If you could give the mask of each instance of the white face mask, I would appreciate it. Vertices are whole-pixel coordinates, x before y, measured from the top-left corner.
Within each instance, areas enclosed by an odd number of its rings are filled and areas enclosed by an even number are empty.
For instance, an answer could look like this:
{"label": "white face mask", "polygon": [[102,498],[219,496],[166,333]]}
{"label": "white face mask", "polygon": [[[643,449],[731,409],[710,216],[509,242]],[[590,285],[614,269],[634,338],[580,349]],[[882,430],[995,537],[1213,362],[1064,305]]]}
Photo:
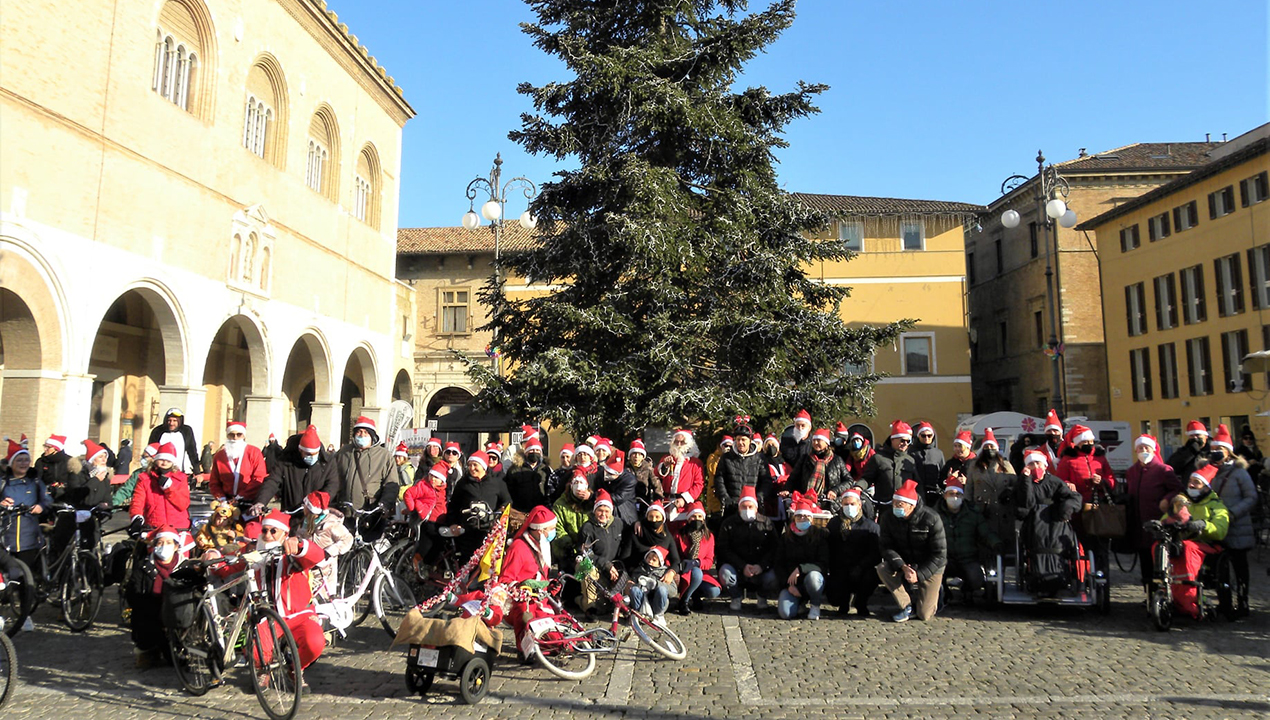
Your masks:
{"label": "white face mask", "polygon": [[739,508],[739,514],[742,519],[748,522],[756,519],[757,513],[756,509],[747,505],[746,507]]}
{"label": "white face mask", "polygon": [[846,517],[850,519],[854,519],[860,516],[861,506],[854,504],[845,504],[841,506]]}
{"label": "white face mask", "polygon": [[950,510],[958,510],[961,506],[964,499],[959,496],[955,496],[951,497],[945,498],[945,502]]}
{"label": "white face mask", "polygon": [[167,563],[171,561],[175,555],[176,549],[173,545],[165,543],[154,548],[154,553],[159,562]]}
{"label": "white face mask", "polygon": [[1153,452],[1144,450],[1137,453],[1137,457],[1140,463],[1144,465],[1150,463],[1154,456]]}

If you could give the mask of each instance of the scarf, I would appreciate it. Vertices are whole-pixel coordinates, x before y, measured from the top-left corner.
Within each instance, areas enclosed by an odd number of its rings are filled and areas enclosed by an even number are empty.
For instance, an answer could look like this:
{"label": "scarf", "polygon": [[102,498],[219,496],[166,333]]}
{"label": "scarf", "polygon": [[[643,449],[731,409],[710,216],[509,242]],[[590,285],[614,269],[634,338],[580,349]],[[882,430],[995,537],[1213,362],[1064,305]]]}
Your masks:
{"label": "scarf", "polygon": [[687,557],[688,560],[695,560],[699,559],[700,547],[702,541],[709,536],[709,529],[703,524],[702,528],[697,531],[688,530],[684,533],[689,538]]}
{"label": "scarf", "polygon": [[808,457],[812,460],[814,464],[812,476],[808,479],[807,491],[818,496],[822,495],[824,490],[826,478],[826,468],[828,463],[833,457],[832,451],[827,451],[825,455],[822,459],[816,452],[809,453]]}

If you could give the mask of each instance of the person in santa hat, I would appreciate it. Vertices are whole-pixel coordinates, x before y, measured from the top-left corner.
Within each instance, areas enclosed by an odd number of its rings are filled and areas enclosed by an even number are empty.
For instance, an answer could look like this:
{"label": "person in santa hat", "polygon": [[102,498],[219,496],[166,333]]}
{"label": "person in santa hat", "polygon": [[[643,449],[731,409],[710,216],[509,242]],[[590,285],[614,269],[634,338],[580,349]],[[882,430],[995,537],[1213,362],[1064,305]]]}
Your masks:
{"label": "person in santa hat", "polygon": [[240,421],[229,421],[226,426],[226,441],[213,457],[210,464],[209,491],[214,499],[253,504],[267,474],[267,465],[263,453],[246,442],[246,424]]}
{"label": "person in santa hat", "polygon": [[3,538],[4,544],[15,557],[30,567],[34,567],[40,550],[45,541],[39,522],[54,502],[44,483],[34,472],[30,452],[18,443],[9,439],[6,456],[6,470],[0,473],[0,507],[9,508],[19,505],[29,507],[28,513],[10,517]]}
{"label": "person in santa hat", "polygon": [[416,469],[412,484],[426,478],[431,469],[439,462],[443,461],[443,445],[440,439],[435,437],[430,437],[426,442],[418,467]]}
{"label": "person in santa hat", "polygon": [[[1110,504],[1116,481],[1104,449],[1096,443],[1096,438],[1091,428],[1076,423],[1068,432],[1060,454],[1061,458],[1054,474],[1072,489],[1081,495],[1083,503],[1087,506],[1095,502]],[[1110,557],[1109,539],[1095,537],[1085,533],[1079,514],[1075,519],[1075,527],[1080,542],[1095,553],[1096,567],[1107,568]]]}
{"label": "person in santa hat", "polygon": [[588,444],[577,445],[568,477],[564,479],[564,486],[566,490],[575,477],[580,473],[585,476],[594,488],[595,477],[598,470],[596,455],[592,446]]}
{"label": "person in santa hat", "polygon": [[371,539],[377,537],[394,513],[399,496],[396,467],[389,449],[381,444],[375,423],[370,417],[358,416],[354,422],[351,441],[336,453],[335,462],[340,484],[338,491],[333,497],[338,507],[347,502],[365,511],[377,506],[384,508],[376,524],[368,528],[364,535]]}
{"label": "person in santa hat", "polygon": [[[291,518],[280,510],[272,510],[261,522],[257,550],[264,551],[281,547],[282,554],[258,567],[260,587],[266,591],[276,609],[291,631],[296,643],[301,667],[306,668],[319,657],[326,645],[325,634],[313,606],[311,570],[319,565],[326,557],[324,551],[316,542],[288,536]],[[265,648],[266,657],[257,660],[267,662],[271,648]]]}
{"label": "person in santa hat", "polygon": [[742,486],[736,514],[724,519],[717,536],[716,551],[719,562],[719,580],[730,596],[730,609],[735,612],[741,609],[746,590],[755,592],[759,610],[765,609],[768,601],[777,595],[778,583],[773,563],[777,537],[777,529],[767,516],[760,514],[760,506],[755,486]]}
{"label": "person in santa hat", "polygon": [[[54,502],[68,504],[78,511],[108,506],[111,495],[110,482],[114,468],[109,465],[109,453],[106,448],[91,440],[84,440],[85,454],[80,458],[72,458],[68,465],[69,476],[64,486],[49,485],[48,490]],[[51,557],[58,557],[71,539],[76,528],[76,514],[59,513],[56,519],[50,547]],[[97,545],[99,525],[96,517],[92,516],[79,524],[82,549],[91,549]]]}
{"label": "person in santa hat", "polygon": [[792,490],[805,494],[809,493],[834,501],[853,484],[841,459],[833,451],[829,430],[821,428],[815,431],[811,438],[810,451],[802,457],[791,478],[790,486]]}
{"label": "person in santa hat", "polygon": [[328,599],[338,597],[337,558],[352,549],[354,537],[345,525],[344,515],[330,506],[330,496],[324,491],[314,491],[307,496],[304,503],[303,519],[295,529],[295,537],[314,542],[323,552],[323,558],[314,569],[314,589],[319,590]]}
{"label": "person in santa hat", "polygon": [[158,454],[159,446],[153,444],[145,447],[142,453],[137,469],[132,471],[126,481],[113,491],[110,504],[117,507],[130,505],[133,494],[142,474],[148,470],[153,462],[153,458]]}
{"label": "person in santa hat", "polygon": [[748,417],[740,417],[734,431],[734,446],[722,455],[716,469],[714,485],[715,496],[719,501],[724,518],[730,517],[736,513],[743,487],[757,487],[760,475],[766,468],[758,449],[752,442],[753,432]]}
{"label": "person in santa hat", "polygon": [[309,425],[304,431],[289,437],[274,473],[268,475],[258,491],[256,502],[246,515],[259,516],[264,512],[264,507],[276,498],[284,512],[293,513],[301,508],[306,497],[312,492],[321,491],[332,497],[339,491],[339,479],[332,457],[324,447],[315,425]]}
{"label": "person in santa hat", "polygon": [[[531,510],[508,548],[504,557],[498,581],[502,585],[517,586],[528,581],[548,581],[553,558],[551,544],[556,532],[557,519],[554,513],[544,506],[537,506]],[[517,601],[512,604],[510,618],[519,654],[522,661],[529,656],[529,646],[526,631],[529,622],[540,617],[551,615],[551,611],[534,602]]]}
{"label": "person in santa hat", "polygon": [[791,495],[792,502],[789,523],[778,541],[774,559],[777,580],[784,586],[777,600],[778,616],[783,619],[793,619],[797,617],[804,603],[808,603],[808,619],[817,620],[820,616],[826,570],[829,566],[827,530],[813,525],[813,516],[819,509],[818,498],[813,494],[804,495],[796,490]]}
{"label": "person in santa hat", "polygon": [[275,434],[271,432],[268,438],[268,443],[260,450],[265,460],[266,470],[266,475],[272,474],[283,453],[283,448]]}
{"label": "person in santa hat", "polygon": [[1054,470],[1061,458],[1060,451],[1064,436],[1064,427],[1055,410],[1051,408],[1047,415],[1044,428],[1044,444],[1042,448],[1047,453],[1049,464],[1049,470]]}
{"label": "person in santa hat", "polygon": [[626,467],[634,476],[636,480],[636,496],[645,506],[653,502],[659,502],[664,500],[664,490],[659,478],[655,477],[653,465],[649,460],[644,442],[640,438],[636,438],[631,444],[627,452],[627,458]]}
{"label": "person in santa hat", "polygon": [[666,521],[666,510],[660,503],[654,503],[646,509],[643,517],[634,526],[630,541],[630,553],[627,559],[627,565],[632,566],[641,562],[649,550],[658,546],[665,550],[668,566],[673,569],[681,566],[677,542]]}
{"label": "person in santa hat", "polygon": [[633,473],[626,468],[625,457],[616,453],[602,466],[597,479],[597,491],[601,489],[607,492],[615,506],[615,511],[617,515],[627,527],[633,524],[638,516],[635,500],[638,481]]}
{"label": "person in santa hat", "polygon": [[992,428],[986,428],[978,454],[965,472],[965,496],[968,502],[972,503],[982,512],[992,530],[1007,548],[1013,548],[1015,541],[1015,509],[1001,500],[1002,496],[1012,489],[1018,478],[1016,470],[1002,453]]}
{"label": "person in santa hat", "polygon": [[162,610],[163,583],[188,556],[183,547],[184,542],[180,532],[170,525],[165,524],[153,529],[145,543],[148,553],[143,553],[135,563],[124,590],[130,613],[128,618],[134,649],[136,667],[146,669],[167,664],[168,645]]}
{"label": "person in santa hat", "polygon": [[549,506],[555,503],[567,488],[569,482],[574,475],[573,468],[576,452],[574,443],[564,443],[561,448],[559,454],[559,466],[551,472],[549,479],[544,488],[544,494],[547,500],[544,504]]}
{"label": "person in santa hat", "polygon": [[906,452],[912,441],[912,428],[903,420],[896,420],[891,425],[887,443],[880,447],[865,467],[863,478],[867,488],[871,488],[874,502],[883,506],[889,505],[894,490],[909,480],[916,480],[916,467],[912,457]]}
{"label": "person in santa hat", "polygon": [[680,615],[689,616],[693,610],[701,610],[702,600],[717,598],[721,592],[721,585],[716,577],[715,554],[715,537],[706,524],[706,511],[698,501],[689,506],[686,512],[687,520],[677,524],[675,535],[681,561],[679,589],[680,597],[677,610]]}
{"label": "person in santa hat", "polygon": [[156,527],[167,525],[181,529],[187,529],[191,526],[189,513],[190,499],[187,477],[174,467],[179,460],[175,454],[175,449],[169,442],[161,445],[150,468],[141,476],[130,503],[131,529],[134,536],[139,534],[143,526]]}
{"label": "person in santa hat", "polygon": [[950,473],[957,472],[964,475],[968,474],[969,466],[973,464],[975,457],[973,450],[973,436],[970,430],[965,430],[958,433],[953,441],[951,454],[940,470],[940,475],[946,478]]}
{"label": "person in santa hat", "polygon": [[1070,521],[1081,508],[1081,497],[1049,471],[1049,458],[1044,446],[1028,450],[1024,457],[1024,472],[1006,499],[1015,509],[1015,516],[1023,521],[1019,529],[1020,542],[1028,551],[1028,566],[1031,576],[1027,580],[1035,591],[1041,594],[1052,594],[1067,586],[1070,580],[1069,565],[1077,559],[1077,538]]}
{"label": "person in santa hat", "polygon": [[455,543],[460,562],[464,564],[482,544],[488,532],[492,529],[504,507],[512,501],[506,483],[500,478],[490,476],[488,472],[488,454],[476,451],[467,459],[466,472],[458,482],[447,504],[445,519]]}
{"label": "person in santa hat", "polygon": [[784,505],[782,500],[789,497],[791,491],[788,485],[793,469],[785,460],[780,451],[780,442],[774,434],[769,434],[763,439],[761,455],[765,468],[762,473],[763,479],[759,486],[758,498],[760,505],[760,512],[779,521],[784,519]]}
{"label": "person in santa hat", "polygon": [[1171,454],[1167,462],[1183,483],[1187,482],[1190,475],[1198,466],[1199,461],[1208,459],[1211,452],[1209,432],[1205,424],[1197,420],[1191,420],[1186,427],[1186,442]]}
{"label": "person in santa hat", "polygon": [[593,493],[585,475],[578,472],[570,483],[569,489],[557,501],[552,509],[557,519],[557,534],[552,543],[552,550],[561,569],[573,567],[575,556],[580,549],[577,543],[582,527],[593,512],[594,500]]}
{"label": "person in santa hat", "polygon": [[43,446],[41,456],[33,460],[34,474],[45,483],[45,487],[62,486],[66,484],[71,473],[69,466],[71,458],[66,451],[67,437],[62,435],[50,435]]}
{"label": "person in santa hat", "polygon": [[486,444],[485,451],[488,458],[487,472],[490,477],[497,478],[506,482],[506,470],[503,463],[502,453],[504,448],[501,441],[493,441]]}
{"label": "person in santa hat", "polygon": [[983,589],[985,581],[982,562],[985,557],[994,556],[1002,551],[1002,544],[981,512],[972,504],[966,503],[965,476],[955,472],[946,477],[944,492],[937,506],[937,513],[943,523],[947,546],[947,564],[944,577],[962,579],[962,601],[968,605],[973,604],[973,595]]}
{"label": "person in santa hat", "polygon": [[852,432],[845,441],[839,453],[852,485],[862,488],[868,487],[863,478],[864,469],[875,453],[872,444],[865,436],[858,432]]}
{"label": "person in santa hat", "polygon": [[879,585],[876,567],[881,561],[879,546],[879,525],[867,514],[865,506],[867,497],[859,487],[852,487],[842,496],[838,515],[830,520],[827,528],[829,561],[825,591],[826,601],[838,607],[840,613],[845,615],[850,607],[854,607],[858,616],[869,616],[868,600]]}
{"label": "person in santa hat", "polygon": [[1125,485],[1130,512],[1127,537],[1138,552],[1141,581],[1148,598],[1155,592],[1152,550],[1155,539],[1141,527],[1148,520],[1155,518],[1166,509],[1174,497],[1185,491],[1185,485],[1159,455],[1160,447],[1156,438],[1148,434],[1142,434],[1134,440],[1135,462],[1126,472]]}
{"label": "person in santa hat", "polygon": [[429,471],[425,477],[416,482],[407,492],[404,499],[407,510],[412,516],[412,522],[417,521],[419,526],[419,536],[414,551],[413,567],[420,577],[425,577],[427,572],[426,568],[435,564],[443,547],[439,541],[441,537],[440,531],[446,514],[446,485],[448,481],[449,467],[445,462],[437,462]]}
{"label": "person in santa hat", "polygon": [[880,546],[882,561],[877,567],[877,574],[895,599],[900,609],[893,619],[896,623],[905,622],[913,617],[925,621],[934,617],[937,610],[942,580],[947,561],[947,547],[943,524],[937,514],[922,501],[916,480],[909,479],[895,492],[890,512],[882,517],[880,524]]}
{"label": "person in santa hat", "polygon": [[599,582],[602,577],[605,586],[619,579],[620,572],[614,563],[628,553],[624,521],[615,515],[615,504],[607,491],[601,488],[596,494],[592,515],[582,527],[579,540],[579,546],[589,547],[592,554],[594,567],[583,580],[578,604],[583,611],[590,611],[603,595]]}
{"label": "person in santa hat", "polygon": [[552,471],[544,459],[542,444],[536,436],[523,440],[519,451],[513,459],[511,467],[505,478],[512,500],[512,505],[515,510],[526,513],[534,507],[547,504],[546,488],[549,488]]}
{"label": "person in santa hat", "polygon": [[662,482],[663,491],[668,503],[673,504],[674,511],[680,512],[690,504],[700,499],[705,487],[704,466],[697,456],[698,452],[691,430],[677,429],[672,435],[668,455],[658,463],[657,473]]}
{"label": "person in santa hat", "polygon": [[454,492],[460,480],[464,477],[467,466],[459,443],[452,441],[448,441],[444,444],[442,459],[448,466],[447,487],[447,503],[451,500]]}
{"label": "person in santa hat", "polygon": [[1212,440],[1213,454],[1212,463],[1219,468],[1211,483],[1212,491],[1219,496],[1229,513],[1229,529],[1222,541],[1222,546],[1236,577],[1240,582],[1241,596],[1233,599],[1228,592],[1222,596],[1222,610],[1230,617],[1233,613],[1242,616],[1248,613],[1247,593],[1250,579],[1248,561],[1248,553],[1256,544],[1251,514],[1258,501],[1258,493],[1249,473],[1248,462],[1236,453],[1234,442],[1226,425],[1220,424]]}
{"label": "person in santa hat", "polygon": [[1174,583],[1172,593],[1175,606],[1193,618],[1199,618],[1201,610],[1197,602],[1197,591],[1193,583],[1205,558],[1218,552],[1223,541],[1228,535],[1230,520],[1229,510],[1211,486],[1220,469],[1218,465],[1202,462],[1199,468],[1192,472],[1188,480],[1185,497],[1177,496],[1161,519],[1163,522],[1181,525],[1183,552],[1172,560],[1172,575],[1186,579],[1189,583]]}
{"label": "person in santa hat", "polygon": [[409,458],[409,449],[403,441],[399,441],[393,452],[393,460],[396,466],[396,478],[398,486],[398,500],[404,498],[405,493],[414,483],[416,474],[415,469]]}
{"label": "person in santa hat", "polygon": [[943,490],[942,483],[944,476],[940,472],[945,462],[945,458],[941,449],[936,446],[936,434],[931,423],[923,421],[913,426],[913,441],[908,451],[914,462],[917,480],[926,500],[930,502],[938,499]]}
{"label": "person in santa hat", "polygon": [[810,414],[806,409],[802,409],[794,417],[790,427],[785,432],[780,439],[780,454],[785,463],[792,468],[796,468],[804,455],[810,451],[810,437],[812,430],[812,422]]}

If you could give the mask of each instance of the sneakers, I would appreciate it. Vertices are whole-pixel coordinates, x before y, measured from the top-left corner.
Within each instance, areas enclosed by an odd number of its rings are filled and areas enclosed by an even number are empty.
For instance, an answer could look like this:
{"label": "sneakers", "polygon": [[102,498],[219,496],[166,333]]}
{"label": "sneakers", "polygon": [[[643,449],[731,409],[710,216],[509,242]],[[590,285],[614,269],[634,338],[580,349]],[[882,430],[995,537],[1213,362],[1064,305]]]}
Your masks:
{"label": "sneakers", "polygon": [[664,614],[658,614],[653,617],[653,624],[657,626],[665,628],[666,626],[666,622]]}
{"label": "sneakers", "polygon": [[743,601],[743,597],[735,597],[731,599],[729,606],[731,612],[738,612],[742,609]]}
{"label": "sneakers", "polygon": [[809,620],[819,620],[821,613],[821,609],[819,605],[810,605],[809,611],[807,616]]}
{"label": "sneakers", "polygon": [[908,621],[913,615],[913,609],[911,605],[906,607],[898,613],[893,616],[893,621],[897,623],[902,623]]}

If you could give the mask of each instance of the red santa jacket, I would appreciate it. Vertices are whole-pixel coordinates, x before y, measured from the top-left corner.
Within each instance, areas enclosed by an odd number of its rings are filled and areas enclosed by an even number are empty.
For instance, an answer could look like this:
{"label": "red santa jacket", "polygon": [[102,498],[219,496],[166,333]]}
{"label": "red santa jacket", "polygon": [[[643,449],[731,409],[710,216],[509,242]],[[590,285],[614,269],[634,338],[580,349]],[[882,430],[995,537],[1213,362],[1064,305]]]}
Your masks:
{"label": "red santa jacket", "polygon": [[516,585],[527,580],[548,580],[549,562],[545,563],[537,550],[530,544],[529,540],[522,536],[517,538],[512,544],[504,558],[499,581],[505,584]]}
{"label": "red santa jacket", "polygon": [[248,445],[239,459],[236,467],[223,448],[216,453],[210,470],[209,490],[213,497],[220,499],[240,497],[250,501],[254,501],[266,476],[266,464],[262,453],[258,448]]}
{"label": "red santa jacket", "polygon": [[695,458],[687,458],[679,461],[674,471],[662,476],[663,491],[668,498],[683,497],[688,504],[695,502],[700,498],[704,488],[704,468],[701,461]]}
{"label": "red santa jacket", "polygon": [[[710,533],[701,540],[696,558],[703,572],[703,582],[721,588],[720,582],[711,574],[715,571],[715,541],[714,534]],[[681,560],[687,566],[691,559],[691,540],[685,526],[681,526],[675,534]],[[680,593],[686,592],[689,583],[688,572],[686,571],[680,575]]]}
{"label": "red santa jacket", "polygon": [[432,487],[426,476],[408,488],[403,498],[408,511],[416,513],[422,520],[436,522],[446,513],[446,492],[444,487],[438,491]]}
{"label": "red santa jacket", "polygon": [[1085,503],[1091,502],[1094,487],[1093,477],[1101,477],[1103,490],[1109,496],[1115,485],[1113,472],[1103,452],[1099,449],[1092,455],[1077,454],[1075,449],[1064,451],[1063,459],[1059,462],[1055,475],[1064,482],[1073,484]]}
{"label": "red santa jacket", "polygon": [[857,461],[850,452],[846,453],[841,456],[845,466],[854,481],[858,481],[862,478],[864,469],[868,462],[874,455],[875,451],[872,446],[868,446],[863,457]]}
{"label": "red santa jacket", "polygon": [[[186,475],[174,469],[161,478],[151,468],[140,475],[133,494],[130,506],[130,515],[135,518],[139,516],[143,518],[146,525],[153,527],[168,525],[177,529],[188,529],[191,523],[188,511],[190,504],[188,481]],[[163,484],[170,480],[167,489],[163,489]]]}
{"label": "red santa jacket", "polygon": [[313,612],[312,604],[313,600],[309,571],[326,558],[322,548],[315,542],[300,540],[301,546],[299,555],[283,555],[267,565],[266,574],[262,581],[262,588],[267,581],[268,592],[273,599],[277,610],[287,620]]}

